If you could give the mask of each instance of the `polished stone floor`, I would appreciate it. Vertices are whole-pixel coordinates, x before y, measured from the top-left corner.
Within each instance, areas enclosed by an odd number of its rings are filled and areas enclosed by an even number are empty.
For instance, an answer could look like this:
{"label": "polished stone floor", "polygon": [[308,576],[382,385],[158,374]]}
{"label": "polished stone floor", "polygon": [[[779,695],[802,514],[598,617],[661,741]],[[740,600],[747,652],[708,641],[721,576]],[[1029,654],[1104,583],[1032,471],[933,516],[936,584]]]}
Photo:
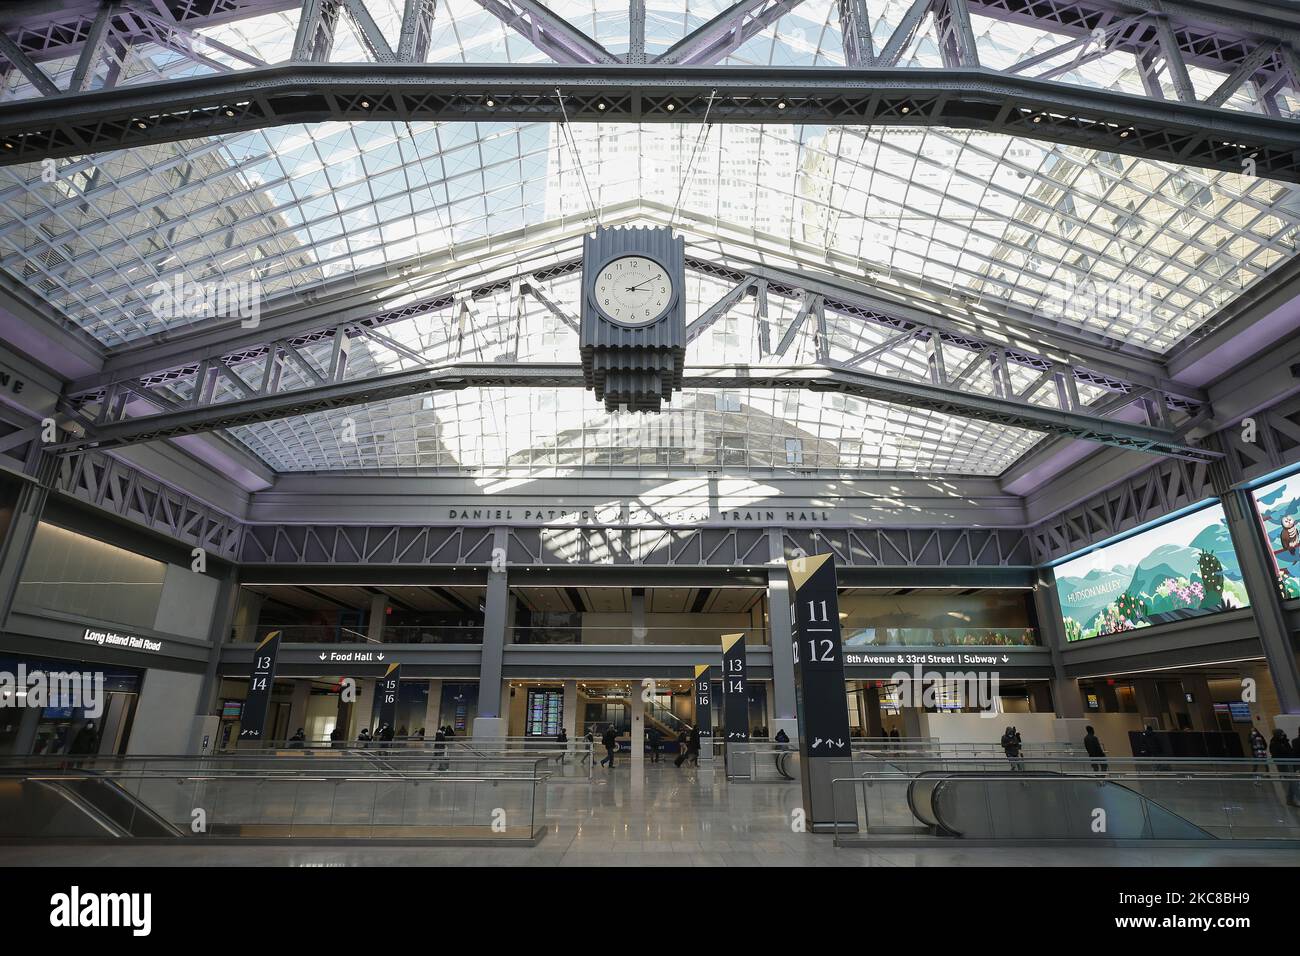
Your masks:
{"label": "polished stone floor", "polygon": [[790,821],[802,798],[795,783],[727,784],[719,770],[676,768],[669,762],[646,765],[643,786],[635,788],[630,767],[624,762],[613,772],[602,770],[590,781],[566,779],[549,787],[548,834],[536,848],[477,847],[467,848],[324,846],[0,847],[0,865],[294,865],[298,866],[399,865],[472,866],[513,865],[548,866],[866,866],[901,867],[987,865],[1010,866],[1300,866],[1300,851],[1224,848],[962,848],[956,845],[895,849],[836,848],[830,836],[794,832]]}

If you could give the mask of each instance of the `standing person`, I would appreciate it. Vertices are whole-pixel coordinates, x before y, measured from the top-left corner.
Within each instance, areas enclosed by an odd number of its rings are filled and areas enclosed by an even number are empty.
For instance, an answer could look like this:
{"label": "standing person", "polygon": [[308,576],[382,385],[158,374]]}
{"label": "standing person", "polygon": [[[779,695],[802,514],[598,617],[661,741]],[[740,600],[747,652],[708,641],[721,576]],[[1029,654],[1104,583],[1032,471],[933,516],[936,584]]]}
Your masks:
{"label": "standing person", "polygon": [[296,748],[303,748],[305,744],[306,738],[304,728],[299,727],[289,741],[291,747]]}
{"label": "standing person", "polygon": [[583,765],[589,764],[594,758],[595,737],[590,728],[588,728],[585,733],[583,738],[586,744],[585,752],[583,756]]}
{"label": "standing person", "polygon": [[[1292,760],[1297,754],[1297,749],[1292,746],[1285,733],[1281,728],[1275,728],[1269,744],[1269,754],[1276,763],[1279,775],[1295,774],[1297,768]],[[1287,790],[1287,801],[1289,806],[1300,806],[1300,785],[1295,778],[1288,781]],[[1300,746],[1300,736],[1296,742]]]}
{"label": "standing person", "polygon": [[435,757],[438,761],[437,766],[437,770],[444,770],[448,769],[449,763],[445,758],[446,752],[446,739],[445,728],[440,726],[435,732],[434,745],[434,751]]}
{"label": "standing person", "polygon": [[678,733],[676,741],[678,748],[678,755],[674,762],[675,766],[679,768],[688,757],[688,748],[689,736],[687,731],[684,729]]}
{"label": "standing person", "polygon": [[340,727],[336,726],[330,730],[329,739],[331,743],[331,748],[336,749],[343,747],[343,733]]}
{"label": "standing person", "polygon": [[688,738],[687,749],[692,765],[698,767],[701,742],[701,737],[698,727],[692,727]]}
{"label": "standing person", "polygon": [[1256,762],[1251,770],[1257,774],[1262,766],[1266,766],[1269,752],[1268,743],[1258,728],[1252,728],[1250,740],[1252,755]]}
{"label": "standing person", "polygon": [[1020,735],[1014,726],[1007,726],[1001,739],[1001,745],[1013,771],[1023,770],[1023,764],[1021,758],[1021,747],[1022,741]]}
{"label": "standing person", "polygon": [[611,770],[616,766],[614,762],[617,745],[617,736],[613,725],[611,724],[604,732],[602,736],[602,743],[606,750],[608,755],[600,761],[601,766],[608,765]]}
{"label": "standing person", "polygon": [[556,742],[560,751],[556,759],[557,764],[563,764],[567,750],[568,739],[566,730],[561,727],[556,737]]}
{"label": "standing person", "polygon": [[69,754],[88,755],[97,753],[98,747],[98,736],[93,721],[89,721],[82,726],[74,737],[69,749]]}
{"label": "standing person", "polygon": [[372,737],[369,728],[363,727],[359,733],[357,740],[358,744],[367,744],[372,742]]}
{"label": "standing person", "polygon": [[646,736],[650,753],[651,763],[655,763],[659,762],[661,736],[659,732],[656,728],[651,727],[647,729]]}
{"label": "standing person", "polygon": [[[1083,741],[1085,750],[1089,756],[1096,758],[1102,758],[1106,756],[1104,749],[1093,728],[1090,724],[1086,729],[1086,733]],[[1093,762],[1091,766],[1094,771],[1104,771],[1108,769],[1108,765],[1104,762]]]}

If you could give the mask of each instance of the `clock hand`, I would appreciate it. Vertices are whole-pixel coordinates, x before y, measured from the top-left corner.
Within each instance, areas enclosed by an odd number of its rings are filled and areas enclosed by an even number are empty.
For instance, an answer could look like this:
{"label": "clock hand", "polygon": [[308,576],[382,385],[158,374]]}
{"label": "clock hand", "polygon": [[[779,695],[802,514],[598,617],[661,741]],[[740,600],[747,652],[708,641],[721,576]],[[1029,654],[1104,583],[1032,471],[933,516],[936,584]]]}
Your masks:
{"label": "clock hand", "polygon": [[627,291],[637,291],[639,287],[655,280],[652,278],[643,281],[632,287],[627,287]]}

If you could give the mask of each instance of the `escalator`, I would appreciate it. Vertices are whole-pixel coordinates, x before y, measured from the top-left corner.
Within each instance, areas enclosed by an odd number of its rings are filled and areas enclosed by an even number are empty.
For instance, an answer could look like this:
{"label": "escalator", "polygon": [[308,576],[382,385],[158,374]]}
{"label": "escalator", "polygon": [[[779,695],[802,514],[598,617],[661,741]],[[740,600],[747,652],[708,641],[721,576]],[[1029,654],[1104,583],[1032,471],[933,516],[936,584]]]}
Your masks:
{"label": "escalator", "polygon": [[0,777],[0,838],[174,838],[184,836],[183,832],[114,780],[90,771],[62,770],[40,775],[14,774]]}
{"label": "escalator", "polygon": [[[939,836],[970,839],[1123,839],[1214,840],[1214,835],[1134,789],[1119,782],[1056,772],[978,771],[933,770],[920,772],[908,786],[908,805],[916,819]],[[1104,811],[1105,830],[1094,830],[1099,811]],[[1070,782],[1034,783],[1046,776]]]}

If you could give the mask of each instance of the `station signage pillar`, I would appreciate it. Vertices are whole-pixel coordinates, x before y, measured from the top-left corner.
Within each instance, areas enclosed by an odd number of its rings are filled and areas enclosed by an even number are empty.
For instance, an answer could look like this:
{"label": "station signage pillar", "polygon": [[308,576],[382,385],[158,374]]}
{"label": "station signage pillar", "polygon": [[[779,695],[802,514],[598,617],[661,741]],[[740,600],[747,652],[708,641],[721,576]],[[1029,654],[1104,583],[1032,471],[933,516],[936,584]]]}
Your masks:
{"label": "station signage pillar", "polygon": [[850,731],[834,557],[828,553],[787,562],[792,585],[791,618],[803,807],[808,827],[813,831],[824,831],[838,829],[857,830],[856,798],[851,787],[841,789],[838,808],[831,780],[853,776]]}
{"label": "station signage pillar", "polygon": [[743,633],[722,636],[723,662],[723,711],[725,740],[729,743],[749,741],[749,702],[747,684],[747,659]]}
{"label": "station signage pillar", "polygon": [[380,695],[379,721],[381,726],[386,725],[395,733],[396,714],[400,691],[400,664],[392,662],[379,682],[378,690]]}
{"label": "station signage pillar", "polygon": [[752,756],[749,751],[749,700],[747,684],[747,657],[743,633],[722,636],[723,662],[722,686],[723,690],[723,719],[725,770],[728,777],[748,778],[751,774]]}
{"label": "station signage pillar", "polygon": [[712,737],[713,739],[711,701],[712,697],[710,665],[696,665],[694,681],[695,705],[695,726],[700,737],[700,760],[712,760],[713,756]]}
{"label": "station signage pillar", "polygon": [[272,631],[265,636],[255,649],[247,694],[240,716],[239,741],[259,741],[263,739],[266,718],[273,689],[276,664],[281,640],[281,631]]}

